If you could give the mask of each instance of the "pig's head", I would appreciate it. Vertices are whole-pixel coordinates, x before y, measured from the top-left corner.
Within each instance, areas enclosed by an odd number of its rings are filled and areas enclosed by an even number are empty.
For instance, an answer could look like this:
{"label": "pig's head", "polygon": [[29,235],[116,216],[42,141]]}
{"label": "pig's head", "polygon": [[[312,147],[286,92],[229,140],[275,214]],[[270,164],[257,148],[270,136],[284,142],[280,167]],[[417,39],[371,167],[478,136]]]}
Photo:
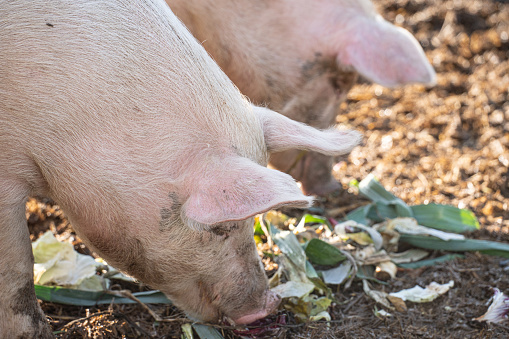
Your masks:
{"label": "pig's head", "polygon": [[[185,183],[186,191],[183,198],[175,196],[171,199],[173,205],[162,211],[161,230],[171,235],[173,241],[161,248],[174,247],[170,252],[176,254],[170,260],[166,259],[168,267],[159,269],[165,276],[157,287],[163,291],[192,318],[208,321],[216,321],[225,317],[232,319],[236,323],[249,323],[270,314],[279,305],[279,297],[268,290],[267,280],[253,238],[253,215],[283,206],[302,208],[309,207],[313,200],[303,194],[289,175],[265,167],[266,163],[257,163],[245,157],[233,154],[213,154],[200,159],[200,173]],[[348,152],[361,140],[357,132],[332,130],[320,131],[296,122],[265,108],[253,107],[264,133],[266,149],[273,152],[293,148],[313,150],[329,154],[343,154]]]}
{"label": "pig's head", "polygon": [[177,223],[172,217],[162,220],[161,225],[162,229],[179,229],[178,234],[174,234],[174,238],[178,238],[181,250],[176,253],[186,254],[178,267],[172,262],[172,270],[165,270],[172,281],[168,286],[159,286],[176,304],[186,311],[190,317],[207,321],[216,321],[226,317],[240,324],[252,322],[271,313],[279,305],[279,297],[268,290],[266,275],[257,252],[253,237],[253,215],[281,206],[306,207],[310,205],[312,199],[302,194],[291,177],[278,171],[272,170],[239,156],[210,157],[201,178],[190,184],[191,189],[187,198],[176,206],[181,210]]}
{"label": "pig's head", "polygon": [[[266,167],[268,153],[294,148],[311,150],[333,155],[348,153],[359,142],[360,136],[355,132],[334,130],[320,131],[289,119],[268,109],[256,108],[244,114],[251,116],[246,140],[256,140],[256,145],[245,143],[245,139],[232,137],[241,127],[228,129],[229,133],[223,134],[226,124],[217,124],[218,131],[215,143],[204,143],[205,133],[200,134],[196,151],[184,150],[178,161],[164,162],[162,166],[178,168],[169,182],[165,175],[150,176],[148,180],[133,175],[123,190],[117,189],[113,199],[102,199],[111,206],[94,209],[94,196],[85,206],[90,207],[86,212],[72,213],[73,208],[65,208],[82,239],[111,264],[164,293],[192,318],[215,323],[227,317],[237,323],[249,323],[270,314],[279,305],[279,298],[268,289],[267,279],[255,246],[253,235],[253,216],[283,206],[305,208],[311,204],[312,198],[305,196],[289,175]],[[162,173],[154,169],[143,167],[147,173]]]}
{"label": "pig's head", "polygon": [[163,191],[157,188],[143,196],[130,197],[128,203],[133,202],[119,218],[108,216],[108,223],[115,222],[113,227],[95,226],[93,220],[83,220],[71,214],[73,225],[87,224],[86,228],[76,228],[81,238],[97,253],[111,264],[152,287],[165,293],[171,301],[193,319],[209,322],[219,322],[227,318],[238,324],[249,323],[264,317],[276,309],[280,298],[269,290],[266,276],[257,251],[253,236],[253,216],[279,206],[290,206],[304,208],[311,204],[312,199],[302,194],[291,177],[281,172],[269,169],[245,157],[233,154],[221,154],[214,151],[196,159],[179,180],[173,181],[170,192],[166,186]]}

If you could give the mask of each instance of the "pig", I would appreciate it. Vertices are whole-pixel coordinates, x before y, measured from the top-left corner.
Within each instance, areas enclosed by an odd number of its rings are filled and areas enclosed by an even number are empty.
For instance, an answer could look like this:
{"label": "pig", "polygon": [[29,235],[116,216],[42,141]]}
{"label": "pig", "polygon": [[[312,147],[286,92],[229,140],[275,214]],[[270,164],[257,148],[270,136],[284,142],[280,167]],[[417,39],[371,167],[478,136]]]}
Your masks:
{"label": "pig", "polygon": [[270,154],[295,148],[325,153],[330,156],[348,153],[361,139],[356,131],[319,130],[287,118],[267,108],[254,106],[240,92],[162,0],[29,0],[0,2],[0,196],[0,338],[51,338],[52,334],[34,293],[32,252],[25,214],[25,203],[29,195],[48,196],[59,204],[83,242],[112,265],[164,293],[192,319],[215,322],[227,319],[237,324],[246,324],[266,316],[278,306],[279,297],[269,290],[266,277],[253,239],[253,216],[280,206],[307,208],[313,200],[302,193],[290,175],[266,167]]}
{"label": "pig", "polygon": [[[395,26],[386,21],[378,14],[369,0],[283,0],[263,1],[241,0],[166,0],[174,12],[184,23],[241,91],[257,104],[264,105],[294,120],[306,123],[318,128],[325,128],[334,124],[340,105],[350,88],[355,84],[358,74],[381,85],[391,87],[412,83],[435,84],[436,75],[418,42],[407,30]],[[331,175],[333,157],[311,152],[304,155],[301,151],[292,150],[271,155],[270,163],[272,167],[288,173],[301,182],[303,191],[309,194],[324,195],[341,187]]]}

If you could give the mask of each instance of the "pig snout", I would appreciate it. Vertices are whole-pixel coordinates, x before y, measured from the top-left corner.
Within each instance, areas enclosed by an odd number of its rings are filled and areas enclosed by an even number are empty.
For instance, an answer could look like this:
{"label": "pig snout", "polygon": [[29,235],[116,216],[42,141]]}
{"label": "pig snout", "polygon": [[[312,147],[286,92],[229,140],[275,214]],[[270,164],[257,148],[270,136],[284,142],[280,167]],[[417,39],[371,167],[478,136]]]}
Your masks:
{"label": "pig snout", "polygon": [[238,318],[234,319],[235,324],[249,324],[255,321],[263,318],[267,316],[275,311],[279,305],[281,301],[281,297],[272,291],[268,290],[265,296],[265,302],[263,308],[253,313],[249,313]]}

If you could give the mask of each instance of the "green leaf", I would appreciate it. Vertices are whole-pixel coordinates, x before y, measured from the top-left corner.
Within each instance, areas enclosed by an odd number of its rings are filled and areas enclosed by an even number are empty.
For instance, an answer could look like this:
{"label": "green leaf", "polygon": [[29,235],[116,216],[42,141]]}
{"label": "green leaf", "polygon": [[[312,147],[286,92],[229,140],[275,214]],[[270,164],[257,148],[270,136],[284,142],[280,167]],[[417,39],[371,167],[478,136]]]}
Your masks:
{"label": "green leaf", "polygon": [[293,297],[301,298],[308,295],[315,289],[315,285],[310,282],[289,281],[279,285],[271,289],[271,291],[277,294],[282,298],[286,298]]}
{"label": "green leaf", "polygon": [[377,202],[376,201],[374,209],[373,207],[372,209],[368,215],[368,218],[374,221],[375,222],[381,222],[387,219],[393,219],[398,217],[402,217],[398,211],[396,206],[392,204],[387,204],[384,202]]}
{"label": "green leaf", "polygon": [[315,290],[318,290],[320,294],[322,294],[328,297],[328,298],[332,298],[332,291],[325,283],[321,278],[317,277],[313,277],[308,279],[315,285]]}
{"label": "green leaf", "polygon": [[478,251],[482,253],[509,258],[509,243],[505,243],[482,240],[470,239],[445,241],[434,237],[416,235],[402,234],[400,240],[408,243],[416,247],[428,249],[452,251],[456,252],[473,251]]}
{"label": "green leaf", "polygon": [[428,266],[432,266],[436,264],[453,260],[459,258],[464,258],[464,256],[459,254],[450,254],[442,256],[432,259],[428,259],[415,262],[397,264],[397,266],[402,268],[409,269],[414,269]]}
{"label": "green leaf", "polygon": [[360,193],[364,195],[371,200],[376,203],[381,203],[384,205],[390,205],[394,206],[397,216],[404,217],[412,217],[413,213],[409,206],[405,204],[402,200],[398,198],[386,190],[385,189],[374,176],[373,174],[369,174],[368,176],[359,183],[359,187]]}
{"label": "green leaf", "polygon": [[198,336],[202,339],[224,339],[224,337],[220,334],[218,330],[212,327],[200,324],[192,324],[193,329],[194,329]]}
{"label": "green leaf", "polygon": [[321,271],[322,276],[325,283],[330,284],[342,284],[349,276],[351,272],[352,265],[349,261],[345,261],[340,265],[334,268],[327,270]]}
{"label": "green leaf", "polygon": [[379,284],[386,285],[390,285],[388,284],[390,283],[379,280],[374,277],[374,266],[369,265],[365,266],[358,267],[358,272],[357,270],[356,278],[363,280],[366,280],[375,282]]}
{"label": "green leaf", "polygon": [[182,339],[194,339],[194,337],[191,324],[187,323],[185,325],[184,323],[181,327],[183,334],[183,335]]}
{"label": "green leaf", "polygon": [[286,254],[287,256],[300,270],[305,272],[306,268],[306,256],[296,236],[292,232],[288,231],[281,231],[272,225],[270,225],[270,230],[273,241],[277,244],[282,253]]}
{"label": "green leaf", "polygon": [[337,248],[321,240],[317,239],[312,239],[306,244],[305,252],[310,261],[314,264],[328,266],[334,266],[345,260],[347,258]]}
{"label": "green leaf", "polygon": [[[65,288],[57,286],[49,286],[35,285],[35,290],[37,298],[46,301],[69,305],[84,306],[92,306],[100,304],[108,304],[112,303],[119,304],[126,304],[137,303],[129,298],[120,297],[110,294],[106,291],[94,292],[96,291],[87,291]],[[144,303],[148,303],[171,304],[171,302],[161,291],[147,291],[145,292],[141,292],[133,293],[134,296]]]}
{"label": "green leaf", "polygon": [[357,189],[359,188],[359,184],[358,180],[354,179],[352,179],[349,183],[348,185],[351,187],[357,188]]}
{"label": "green leaf", "polygon": [[299,224],[303,222],[305,224],[312,223],[319,224],[323,224],[327,225],[331,230],[331,226],[329,222],[325,217],[314,215],[309,214],[305,214],[301,219],[301,220],[299,223]]}
{"label": "green leaf", "polygon": [[284,306],[285,309],[294,313],[298,323],[306,322],[312,317],[326,311],[332,302],[331,298],[325,297],[318,297],[314,295],[310,295],[302,298],[290,298]]}
{"label": "green leaf", "polygon": [[412,206],[411,208],[414,214],[414,217],[418,222],[421,225],[441,230],[457,233],[462,233],[472,231],[480,228],[479,222],[475,216],[471,211],[464,209],[460,209],[454,206],[435,204],[430,204],[426,205],[420,205]]}
{"label": "green leaf", "polygon": [[318,274],[312,265],[307,259],[306,262],[306,274],[308,278],[319,278]]}
{"label": "green leaf", "polygon": [[[381,222],[387,219],[392,219],[400,216],[396,207],[396,205],[385,202],[378,201],[380,202],[374,202],[367,205],[362,206],[352,211],[346,215],[346,219],[355,221],[361,224],[368,225],[372,223],[376,223]],[[407,214],[406,212],[401,214]]]}
{"label": "green leaf", "polygon": [[346,219],[356,221],[356,222],[361,224],[368,225],[370,224],[370,220],[368,218],[369,213],[370,215],[370,211],[374,206],[373,202],[370,204],[359,207],[356,209],[350,212],[346,215]]}
{"label": "green leaf", "polygon": [[256,236],[260,236],[264,235],[264,232],[261,226],[260,221],[261,218],[255,218],[254,231],[254,235]]}

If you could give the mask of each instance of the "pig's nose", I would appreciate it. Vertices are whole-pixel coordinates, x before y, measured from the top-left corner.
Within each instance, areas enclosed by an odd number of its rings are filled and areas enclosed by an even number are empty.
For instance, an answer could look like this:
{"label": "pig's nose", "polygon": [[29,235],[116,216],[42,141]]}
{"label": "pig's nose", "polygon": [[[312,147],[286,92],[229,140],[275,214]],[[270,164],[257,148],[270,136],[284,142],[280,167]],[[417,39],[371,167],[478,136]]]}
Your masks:
{"label": "pig's nose", "polygon": [[264,307],[259,311],[242,316],[233,320],[237,324],[249,324],[257,320],[265,317],[274,311],[279,305],[281,301],[281,297],[275,293],[269,290],[265,296],[265,300]]}

